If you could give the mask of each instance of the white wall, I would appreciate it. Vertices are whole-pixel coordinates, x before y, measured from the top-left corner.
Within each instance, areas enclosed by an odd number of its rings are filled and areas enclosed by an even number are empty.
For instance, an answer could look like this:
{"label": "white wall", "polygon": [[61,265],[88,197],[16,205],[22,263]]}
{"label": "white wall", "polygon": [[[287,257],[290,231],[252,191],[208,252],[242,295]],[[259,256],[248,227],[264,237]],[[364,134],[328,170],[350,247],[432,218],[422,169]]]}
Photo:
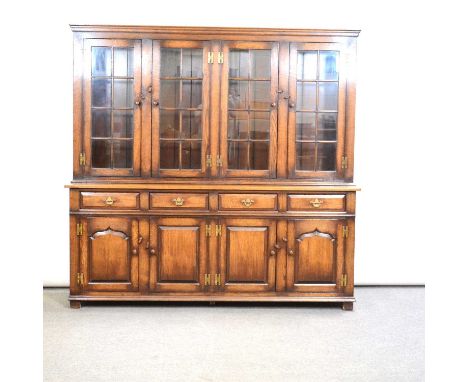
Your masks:
{"label": "white wall", "polygon": [[[4,128],[12,129],[16,142],[3,141],[4,172],[19,193],[24,212],[13,212],[14,218],[7,223],[16,233],[15,242],[11,244],[12,254],[34,260],[46,286],[68,285],[68,192],[62,187],[72,178],[72,35],[68,24],[127,24],[362,29],[358,42],[358,60],[359,66],[356,123],[356,156],[355,181],[363,190],[358,197],[356,257],[356,284],[425,283],[424,259],[432,252],[430,244],[422,240],[426,232],[425,206],[434,202],[426,185],[429,179],[429,147],[438,145],[437,155],[448,156],[452,147],[446,145],[439,146],[435,128],[440,121],[435,118],[430,99],[441,95],[428,92],[427,81],[436,76],[431,65],[435,55],[424,29],[429,26],[428,15],[437,15],[438,10],[425,5],[424,9],[409,1],[368,2],[350,1],[243,1],[229,2],[196,0],[186,1],[81,1],[68,2],[42,2],[40,6],[26,5],[19,25],[12,22],[5,27],[6,44],[15,52],[9,55],[8,68],[2,74],[13,90],[8,95],[9,118]],[[18,173],[18,163],[24,170]],[[21,77],[21,85],[16,81]]]}

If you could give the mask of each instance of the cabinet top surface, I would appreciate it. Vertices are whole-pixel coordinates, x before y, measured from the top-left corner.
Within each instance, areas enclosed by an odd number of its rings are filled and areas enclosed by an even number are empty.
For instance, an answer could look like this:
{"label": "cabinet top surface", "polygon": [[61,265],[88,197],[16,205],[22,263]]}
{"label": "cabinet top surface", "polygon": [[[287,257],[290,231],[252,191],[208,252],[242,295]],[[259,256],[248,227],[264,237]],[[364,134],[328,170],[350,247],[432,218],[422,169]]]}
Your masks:
{"label": "cabinet top surface", "polygon": [[84,25],[73,24],[69,26],[73,32],[128,32],[151,33],[198,33],[211,34],[215,36],[221,34],[241,34],[251,35],[255,34],[270,35],[283,35],[306,36],[333,36],[356,37],[360,34],[360,30],[333,29],[302,29],[280,28],[258,28],[224,27],[210,27],[188,26],[163,26],[129,25]]}

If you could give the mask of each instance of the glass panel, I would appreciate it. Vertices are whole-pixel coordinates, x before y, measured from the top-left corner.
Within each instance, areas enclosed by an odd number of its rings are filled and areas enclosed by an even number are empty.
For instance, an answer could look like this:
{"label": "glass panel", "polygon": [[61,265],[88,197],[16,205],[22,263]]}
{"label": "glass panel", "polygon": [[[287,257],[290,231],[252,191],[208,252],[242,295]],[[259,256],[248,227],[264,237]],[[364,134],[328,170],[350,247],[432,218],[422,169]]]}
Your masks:
{"label": "glass panel", "polygon": [[159,125],[160,132],[160,138],[179,139],[179,112],[174,110],[160,110],[160,127]]}
{"label": "glass panel", "polygon": [[318,140],[336,140],[337,117],[337,113],[318,113]]}
{"label": "glass panel", "polygon": [[187,108],[202,108],[202,81],[198,80],[196,81],[182,81],[182,101],[180,107]]}
{"label": "glass panel", "polygon": [[271,64],[271,50],[251,50],[251,64],[250,77],[254,79],[261,78],[265,79],[270,78]]}
{"label": "glass panel", "polygon": [[316,134],[316,113],[296,112],[296,140],[315,140]]}
{"label": "glass panel", "polygon": [[250,139],[258,139],[267,140],[269,139],[270,121],[270,112],[251,112],[250,115],[251,119],[250,120]]}
{"label": "glass panel", "polygon": [[318,147],[317,152],[317,171],[335,171],[336,167],[335,165],[336,159],[336,143],[318,143],[317,146]]}
{"label": "glass panel", "polygon": [[92,137],[111,137],[111,110],[99,110],[94,109],[92,112]]}
{"label": "glass panel", "polygon": [[160,169],[179,169],[179,141],[160,141]]}
{"label": "glass panel", "polygon": [[92,47],[92,76],[111,76],[111,51],[112,51],[110,47]]}
{"label": "glass panel", "polygon": [[97,107],[111,107],[111,79],[92,79],[92,106]]}
{"label": "glass panel", "polygon": [[229,77],[239,78],[237,77],[248,78],[249,76],[249,50],[231,50],[229,54]]}
{"label": "glass panel", "polygon": [[203,49],[182,49],[182,77],[202,77],[203,73],[202,74],[203,64]]}
{"label": "glass panel", "polygon": [[230,80],[229,83],[229,90],[228,107],[231,109],[248,109],[248,87],[249,81],[242,81]]}
{"label": "glass panel", "polygon": [[269,142],[250,142],[250,159],[251,157],[250,169],[259,170],[264,170],[268,169]]}
{"label": "glass panel", "polygon": [[133,48],[114,48],[114,76],[120,76],[133,77]]}
{"label": "glass panel", "polygon": [[182,111],[182,125],[181,138],[197,139],[202,138],[202,127],[201,123],[202,113],[201,111]]}
{"label": "glass panel", "polygon": [[338,80],[338,52],[334,51],[320,51],[319,68],[319,79],[324,80]]}
{"label": "glass panel", "polygon": [[315,155],[315,148],[316,144],[308,142],[296,142],[296,170],[314,171]]}
{"label": "glass panel", "polygon": [[187,141],[182,143],[182,169],[201,169],[201,141]]}
{"label": "glass panel", "polygon": [[133,87],[133,80],[121,79],[114,79],[114,108],[133,108],[133,100],[134,96]]}
{"label": "glass panel", "polygon": [[297,79],[302,80],[315,80],[317,76],[317,51],[304,51],[302,52],[298,52],[297,61]]}
{"label": "glass panel", "polygon": [[133,111],[113,111],[113,138],[131,138],[133,135]]}
{"label": "glass panel", "polygon": [[228,139],[248,139],[248,121],[249,115],[247,111],[230,111],[228,115]]}
{"label": "glass panel", "polygon": [[97,168],[111,168],[111,140],[92,140],[92,167]]}
{"label": "glass panel", "polygon": [[319,110],[337,110],[338,102],[338,83],[319,83]]}
{"label": "glass panel", "polygon": [[251,92],[250,109],[258,109],[269,110],[271,101],[270,100],[271,96],[270,95],[270,81],[250,81],[251,87]]}
{"label": "glass panel", "polygon": [[161,107],[167,107],[174,108],[178,107],[179,103],[180,93],[180,80],[161,80],[160,103]]}
{"label": "glass panel", "polygon": [[161,66],[160,73],[161,77],[176,77],[180,76],[181,71],[180,64],[180,49],[162,48],[161,51]]}
{"label": "glass panel", "polygon": [[132,168],[133,156],[132,142],[129,140],[122,141],[113,141],[113,159],[115,168]]}
{"label": "glass panel", "polygon": [[228,144],[228,167],[231,169],[248,169],[249,167],[248,142],[237,142],[229,141]]}
{"label": "glass panel", "polygon": [[300,83],[300,81],[297,85],[297,110],[316,110],[316,83],[304,82]]}

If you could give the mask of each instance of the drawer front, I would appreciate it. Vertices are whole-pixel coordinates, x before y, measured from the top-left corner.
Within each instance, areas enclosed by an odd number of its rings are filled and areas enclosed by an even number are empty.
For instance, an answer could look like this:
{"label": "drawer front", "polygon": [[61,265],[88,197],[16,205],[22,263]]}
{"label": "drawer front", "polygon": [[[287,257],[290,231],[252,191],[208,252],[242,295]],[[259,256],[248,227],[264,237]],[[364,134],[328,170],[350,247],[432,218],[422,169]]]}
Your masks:
{"label": "drawer front", "polygon": [[346,194],[339,195],[335,194],[332,195],[322,194],[300,195],[296,194],[288,194],[288,210],[293,211],[321,211],[342,212],[346,211]]}
{"label": "drawer front", "polygon": [[150,193],[150,209],[172,209],[174,208],[179,209],[189,209],[208,210],[208,203],[209,199],[208,194],[196,193]]}
{"label": "drawer front", "polygon": [[277,210],[277,194],[219,194],[219,209],[222,210]]}
{"label": "drawer front", "polygon": [[139,193],[127,193],[105,192],[81,192],[81,208],[95,208],[118,209],[140,209],[140,197]]}

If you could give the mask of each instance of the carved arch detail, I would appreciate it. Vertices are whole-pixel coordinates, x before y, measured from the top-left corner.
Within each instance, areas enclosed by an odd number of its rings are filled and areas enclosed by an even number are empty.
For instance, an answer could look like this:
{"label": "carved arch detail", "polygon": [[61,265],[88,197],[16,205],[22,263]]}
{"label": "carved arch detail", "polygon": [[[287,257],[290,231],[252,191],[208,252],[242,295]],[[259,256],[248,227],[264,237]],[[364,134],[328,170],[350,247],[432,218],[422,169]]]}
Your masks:
{"label": "carved arch detail", "polygon": [[100,231],[95,232],[92,236],[88,237],[92,240],[94,240],[100,237],[110,235],[116,236],[121,238],[125,240],[128,240],[129,238],[130,237],[123,232],[114,230],[109,227],[107,229]]}
{"label": "carved arch detail", "polygon": [[331,234],[324,232],[322,232],[317,229],[315,229],[315,230],[311,232],[307,232],[301,235],[296,239],[298,242],[302,242],[305,239],[317,236],[320,237],[328,239],[334,242],[336,238]]}

